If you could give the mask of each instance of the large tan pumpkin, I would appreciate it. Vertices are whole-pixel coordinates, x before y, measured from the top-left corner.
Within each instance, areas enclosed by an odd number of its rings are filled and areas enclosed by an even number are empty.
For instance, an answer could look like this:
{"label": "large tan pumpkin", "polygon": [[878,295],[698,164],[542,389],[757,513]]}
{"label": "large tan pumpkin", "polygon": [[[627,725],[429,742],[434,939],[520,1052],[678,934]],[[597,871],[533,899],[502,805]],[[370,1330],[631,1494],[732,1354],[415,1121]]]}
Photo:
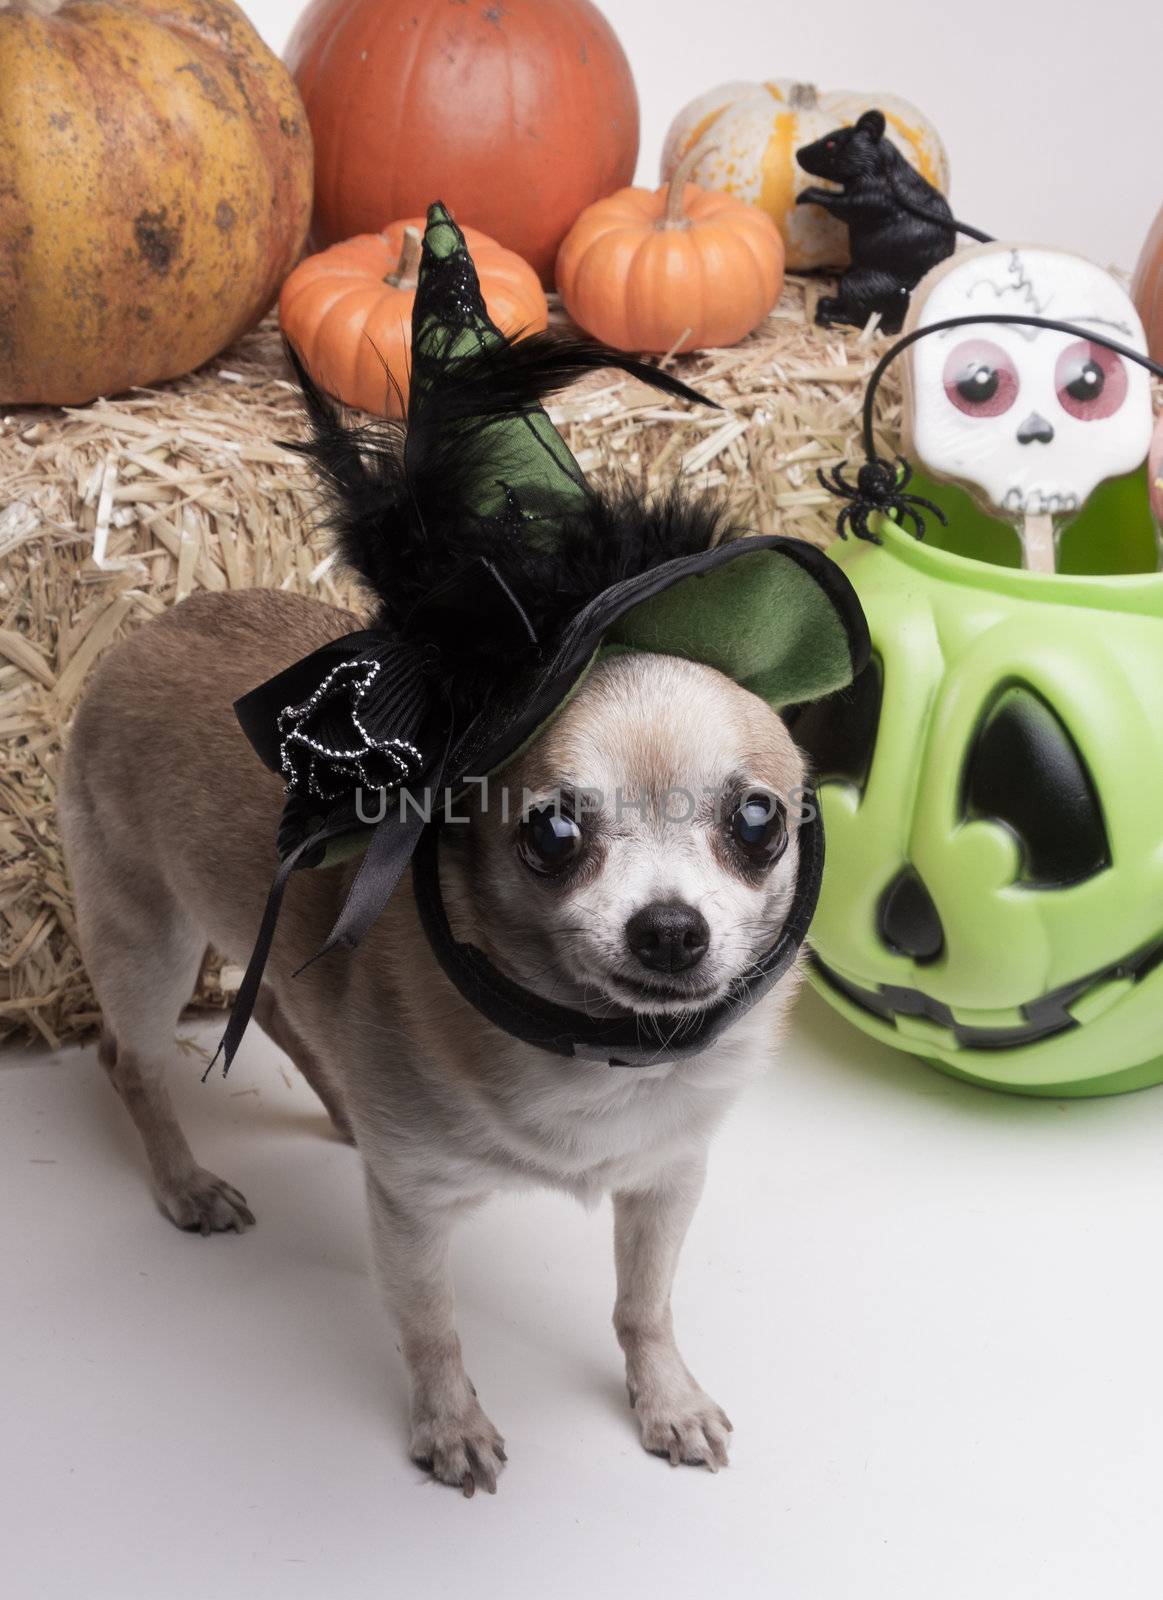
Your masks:
{"label": "large tan pumpkin", "polygon": [[1156,361],[1163,361],[1163,207],[1157,214],[1139,257],[1132,286],[1132,295],[1146,332],[1149,352]]}
{"label": "large tan pumpkin", "polygon": [[261,318],[302,249],[312,204],[312,148],[306,116],[291,78],[231,0],[0,0],[0,404],[76,403],[187,373]]}
{"label": "large tan pumpkin", "polygon": [[787,269],[841,268],[850,262],[846,226],[816,206],[795,206],[796,194],[815,181],[797,165],[795,151],[840,126],[850,126],[868,109],[878,108],[886,115],[886,135],[928,181],[945,193],[949,180],[948,159],[937,131],[914,105],[893,95],[842,91],[823,94],[810,85],[783,79],[766,82],[733,82],[720,86],[686,106],[673,121],[664,146],[661,177],[667,182],[683,158],[701,143],[705,153],[694,166],[691,180],[703,187],[720,190],[762,207],[778,226],[785,240]]}

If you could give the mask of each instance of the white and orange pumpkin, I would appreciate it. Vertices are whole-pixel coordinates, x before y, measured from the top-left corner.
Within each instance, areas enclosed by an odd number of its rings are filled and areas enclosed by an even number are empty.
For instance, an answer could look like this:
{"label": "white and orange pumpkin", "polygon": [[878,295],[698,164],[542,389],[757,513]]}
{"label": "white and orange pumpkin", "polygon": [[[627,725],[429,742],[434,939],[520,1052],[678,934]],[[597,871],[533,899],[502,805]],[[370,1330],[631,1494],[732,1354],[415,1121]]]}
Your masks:
{"label": "white and orange pumpkin", "polygon": [[761,207],[773,219],[784,237],[787,269],[839,268],[849,264],[847,228],[817,206],[796,206],[797,193],[814,181],[797,164],[795,151],[839,126],[851,126],[866,110],[879,109],[886,115],[886,135],[926,180],[944,192],[948,190],[949,170],[946,153],[936,129],[914,105],[893,95],[840,91],[825,94],[806,84],[781,79],[767,82],[733,82],[719,86],[683,108],[670,127],[662,156],[662,179],[668,181],[684,157],[702,143],[705,152],[695,164],[690,180],[705,188],[720,190]]}

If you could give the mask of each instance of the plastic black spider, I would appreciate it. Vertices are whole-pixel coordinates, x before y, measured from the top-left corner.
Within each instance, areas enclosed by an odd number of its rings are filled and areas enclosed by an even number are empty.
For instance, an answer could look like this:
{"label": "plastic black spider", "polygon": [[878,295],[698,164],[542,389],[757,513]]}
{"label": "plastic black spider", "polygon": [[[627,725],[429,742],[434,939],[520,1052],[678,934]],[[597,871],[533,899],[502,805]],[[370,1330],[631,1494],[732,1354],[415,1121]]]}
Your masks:
{"label": "plastic black spider", "polygon": [[817,476],[821,484],[828,492],[848,501],[837,516],[837,534],[845,539],[849,528],[858,537],[879,545],[882,541],[869,527],[869,517],[873,512],[893,517],[903,528],[911,521],[913,534],[919,539],[924,536],[925,523],[919,508],[932,513],[943,525],[947,525],[947,518],[941,509],[929,499],[904,492],[913,475],[912,468],[902,456],[891,462],[873,456],[859,467],[855,486],[842,473],[848,461],[842,461],[828,472],[818,468]]}

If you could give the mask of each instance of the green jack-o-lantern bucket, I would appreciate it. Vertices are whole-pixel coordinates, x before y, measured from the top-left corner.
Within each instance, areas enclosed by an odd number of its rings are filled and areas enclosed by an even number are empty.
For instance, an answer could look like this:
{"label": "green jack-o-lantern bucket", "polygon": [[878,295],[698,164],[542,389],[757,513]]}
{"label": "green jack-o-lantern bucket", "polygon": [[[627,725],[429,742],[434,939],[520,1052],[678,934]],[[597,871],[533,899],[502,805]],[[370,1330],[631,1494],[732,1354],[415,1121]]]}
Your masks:
{"label": "green jack-o-lantern bucket", "polygon": [[1118,577],[1044,576],[967,559],[917,541],[889,523],[881,546],[849,546],[840,557],[867,614],[876,657],[853,689],[826,709],[809,708],[796,723],[796,737],[815,756],[828,863],[812,934],[815,984],[840,1011],[874,1036],[982,1083],[1033,1093],[1098,1094],[1163,1081],[1163,574]]}
{"label": "green jack-o-lantern bucket", "polygon": [[[866,411],[867,484],[881,474],[880,490],[859,501],[865,521],[848,524],[883,540],[834,546],[867,614],[875,657],[851,689],[803,711],[792,726],[814,764],[828,848],[823,890],[812,931],[814,986],[864,1031],[959,1076],[1013,1092],[1060,1095],[1110,1093],[1163,1081],[1163,579],[1158,560],[1143,471],[1104,483],[1062,537],[1058,573],[1015,569],[1018,542],[1013,530],[984,516],[961,487],[891,472],[872,447],[871,405]],[[923,542],[904,527],[919,504],[928,524]]]}

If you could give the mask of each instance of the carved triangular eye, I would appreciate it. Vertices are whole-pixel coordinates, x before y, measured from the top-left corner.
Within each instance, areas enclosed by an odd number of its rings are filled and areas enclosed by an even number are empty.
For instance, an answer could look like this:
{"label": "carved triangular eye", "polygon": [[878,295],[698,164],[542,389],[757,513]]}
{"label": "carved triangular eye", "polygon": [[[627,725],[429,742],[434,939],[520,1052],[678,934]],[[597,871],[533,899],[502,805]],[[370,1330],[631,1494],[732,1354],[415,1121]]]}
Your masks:
{"label": "carved triangular eye", "polygon": [[879,723],[883,689],[883,674],[880,660],[874,656],[850,686],[784,715],[794,738],[809,759],[814,782],[820,783],[832,781],[850,784],[862,791],[868,780]]}
{"label": "carved triangular eye", "polygon": [[1084,881],[1111,865],[1110,849],[1097,790],[1078,748],[1056,713],[1038,694],[1025,686],[1007,688],[991,706],[971,747],[963,779],[962,814],[968,820],[989,820],[1007,827],[1018,840],[1022,855],[1021,882],[1044,888],[1067,887]]}

